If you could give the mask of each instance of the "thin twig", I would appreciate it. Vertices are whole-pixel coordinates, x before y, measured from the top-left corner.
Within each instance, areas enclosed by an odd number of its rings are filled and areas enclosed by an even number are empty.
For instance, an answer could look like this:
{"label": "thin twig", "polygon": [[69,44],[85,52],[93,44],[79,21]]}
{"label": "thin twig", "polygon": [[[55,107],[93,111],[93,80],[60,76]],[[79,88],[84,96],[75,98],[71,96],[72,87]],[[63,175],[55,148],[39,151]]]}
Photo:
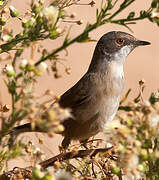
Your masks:
{"label": "thin twig", "polygon": [[59,161],[59,162],[70,159],[78,158],[82,158],[89,155],[89,156],[93,157],[94,156],[98,153],[104,152],[103,153],[108,151],[112,149],[112,147],[110,148],[100,148],[94,149],[80,150],[76,152],[78,153],[72,152],[68,152],[62,153],[47,160],[40,163],[41,167],[45,169],[46,168],[51,167],[49,166],[53,166],[54,162]]}

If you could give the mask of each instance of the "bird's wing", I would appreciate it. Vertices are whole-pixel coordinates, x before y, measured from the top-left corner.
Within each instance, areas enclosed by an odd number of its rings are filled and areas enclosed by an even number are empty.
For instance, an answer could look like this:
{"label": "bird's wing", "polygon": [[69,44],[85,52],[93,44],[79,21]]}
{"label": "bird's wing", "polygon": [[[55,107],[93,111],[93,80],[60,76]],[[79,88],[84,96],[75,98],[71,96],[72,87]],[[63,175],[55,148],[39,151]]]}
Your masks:
{"label": "bird's wing", "polygon": [[72,110],[72,111],[76,108],[84,103],[89,101],[91,97],[91,88],[87,86],[91,84],[90,77],[89,75],[86,75],[84,76],[71,88],[62,95],[60,99],[59,104],[62,106],[60,107],[67,108],[71,108]]}
{"label": "bird's wing", "polygon": [[[92,119],[97,113],[98,115],[100,104],[100,94],[98,89],[100,88],[99,84],[100,84],[98,80],[100,79],[96,73],[87,73],[70,89],[63,94],[59,103],[63,108],[70,108],[71,110],[71,112],[74,118],[73,119],[79,123],[83,123],[88,121]],[[98,98],[98,102],[97,100]]]}

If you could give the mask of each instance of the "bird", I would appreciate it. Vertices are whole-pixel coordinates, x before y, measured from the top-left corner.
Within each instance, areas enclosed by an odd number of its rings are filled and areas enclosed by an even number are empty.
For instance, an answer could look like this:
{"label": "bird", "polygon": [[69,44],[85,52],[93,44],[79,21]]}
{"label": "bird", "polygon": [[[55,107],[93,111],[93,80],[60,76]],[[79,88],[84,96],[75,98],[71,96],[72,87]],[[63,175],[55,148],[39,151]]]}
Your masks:
{"label": "bird", "polygon": [[[150,42],[138,40],[133,36],[125,32],[117,31],[112,31],[103,35],[98,41],[93,54],[92,59],[87,71],[79,81],[62,95],[59,101],[59,105],[63,108],[70,108],[71,110],[72,117],[64,120],[61,124],[64,126],[64,130],[61,134],[65,137],[62,142],[62,146],[65,150],[68,147],[72,140],[78,140],[81,142],[87,141],[90,137],[94,136],[100,132],[102,132],[105,124],[113,120],[117,112],[119,105],[122,92],[125,84],[124,75],[123,65],[127,57],[136,47],[140,46],[149,45]],[[29,123],[16,127],[15,128],[16,131],[21,130],[27,128],[25,127],[31,128],[31,124]]]}

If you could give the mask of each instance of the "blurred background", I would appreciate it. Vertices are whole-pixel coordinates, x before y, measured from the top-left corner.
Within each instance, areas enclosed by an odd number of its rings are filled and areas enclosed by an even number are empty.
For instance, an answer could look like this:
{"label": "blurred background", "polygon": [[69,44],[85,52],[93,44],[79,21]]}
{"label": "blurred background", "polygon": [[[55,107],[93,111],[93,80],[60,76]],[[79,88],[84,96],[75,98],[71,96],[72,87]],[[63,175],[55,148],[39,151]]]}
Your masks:
{"label": "blurred background", "polygon": [[[106,24],[90,33],[90,37],[97,40],[104,34],[110,31],[118,30],[130,33],[139,39],[151,42],[151,46],[140,47],[136,49],[130,54],[125,63],[124,67],[126,84],[124,89],[123,96],[130,87],[132,90],[128,100],[135,98],[139,91],[138,86],[138,81],[142,79],[146,80],[146,87],[144,93],[144,98],[147,99],[150,95],[152,91],[157,91],[159,87],[158,83],[159,71],[158,48],[159,29],[156,24],[151,23],[147,20],[143,20],[141,21],[137,21],[137,25],[130,25],[133,32],[131,32],[127,29],[121,26],[112,24]],[[91,42],[87,43],[78,43],[74,44],[67,49],[68,53],[67,57],[65,52],[61,52],[60,56],[65,59],[64,65],[71,67],[71,74],[67,75],[64,71],[63,65],[59,65],[59,70],[62,77],[56,80],[53,75],[45,75],[39,78],[39,82],[36,87],[36,91],[39,95],[43,94],[45,90],[50,89],[55,93],[59,95],[63,94],[66,90],[73,86],[83,75],[86,72],[91,60],[95,46],[96,46],[96,42]],[[24,138],[25,142],[33,140],[36,145],[44,152],[47,158],[51,157],[58,153],[58,146],[61,141],[62,137],[57,135],[53,138],[49,138],[45,135],[38,133],[26,133]],[[82,32],[87,22],[95,22],[95,18],[96,8],[100,6],[101,0],[98,0],[94,7],[86,6],[84,5],[74,6],[67,10],[71,15],[74,11],[77,15],[75,19],[79,20],[83,20],[84,23],[82,25],[72,24],[71,35],[72,38],[81,32]],[[131,6],[121,13],[119,17],[126,17],[129,12],[132,11],[138,12],[142,9],[146,9],[150,6],[151,0],[144,1],[136,0]],[[22,13],[29,7],[29,1],[25,0],[22,1],[14,0],[11,4]],[[2,100],[4,104],[10,104],[10,98],[7,92],[7,90],[4,84],[3,79],[0,79],[1,89],[0,94]],[[59,38],[53,42],[50,40],[44,43],[45,45],[50,51],[60,46],[63,41],[63,38]],[[21,160],[11,161],[8,167],[12,168],[16,166],[24,167],[30,163],[25,159],[24,161],[20,159]],[[19,22],[16,19],[15,22],[10,22],[10,25],[15,28],[15,32],[19,32],[18,25]],[[44,145],[39,145],[38,140],[39,136],[44,139]],[[27,58],[30,54],[26,52],[23,58]],[[68,26],[68,23],[63,23],[62,25],[63,27]],[[84,0],[80,3],[87,3]],[[37,59],[34,57],[35,61]]]}

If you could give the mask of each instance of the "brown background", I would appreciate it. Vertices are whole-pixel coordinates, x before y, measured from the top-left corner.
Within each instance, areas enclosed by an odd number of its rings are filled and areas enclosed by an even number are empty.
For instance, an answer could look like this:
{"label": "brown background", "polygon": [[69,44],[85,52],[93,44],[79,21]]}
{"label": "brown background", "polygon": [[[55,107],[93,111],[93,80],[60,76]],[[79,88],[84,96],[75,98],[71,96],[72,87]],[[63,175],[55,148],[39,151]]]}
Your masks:
{"label": "brown background", "polygon": [[[140,47],[133,51],[129,56],[124,66],[126,83],[124,91],[125,92],[130,88],[132,88],[130,99],[134,97],[138,92],[138,81],[144,78],[146,82],[146,87],[144,95],[145,99],[149,97],[149,96],[152,91],[156,91],[159,87],[158,82],[159,73],[158,46],[159,33],[157,25],[149,22],[147,19],[143,21],[138,21],[136,25],[130,25],[133,31],[133,35],[141,40],[146,40],[152,42],[151,46]],[[37,93],[41,94],[47,89],[52,89],[56,94],[60,95],[68,89],[77,82],[86,71],[88,67],[96,44],[94,41],[90,43],[76,44],[68,48],[69,55],[65,57],[65,53],[61,53],[61,57],[62,57],[68,60],[64,63],[71,67],[71,75],[67,75],[65,74],[62,66],[59,66],[62,78],[55,80],[53,76],[48,76],[46,75],[40,78],[36,89]],[[68,10],[69,13],[76,12],[77,16],[76,19],[82,19],[84,22],[84,24],[80,26],[74,24],[71,33],[71,37],[75,37],[78,33],[82,31],[87,21],[91,22],[95,22],[95,12],[101,1],[99,0],[95,7],[83,6],[76,6]],[[61,137],[57,135],[55,138],[49,138],[45,135],[40,134],[36,134],[36,136],[45,138],[44,145],[39,145],[37,138],[30,133],[25,136],[25,142],[33,139],[34,141],[43,152],[45,152],[46,157],[49,157],[57,153],[58,148],[57,147],[60,141],[61,141]],[[127,29],[121,26],[112,24],[106,24],[90,33],[90,36],[94,39],[98,40],[103,34],[113,30],[117,30],[124,31],[130,33]],[[126,17],[129,11],[135,11],[139,13],[139,9],[148,9],[151,2],[151,0],[142,1],[140,0],[136,0],[136,2],[123,12],[117,17]],[[21,13],[25,11],[28,7],[28,1],[17,1],[19,0],[11,2]],[[4,85],[1,79],[1,94],[3,103],[10,103],[10,98]],[[60,38],[54,42],[50,41],[46,43],[47,48],[51,50],[61,45],[63,39]],[[11,161],[9,167],[19,166],[24,167],[26,166],[26,161],[19,160],[17,161]],[[15,32],[19,32],[18,26],[20,26],[19,22],[15,20],[14,22],[10,22],[10,25],[15,28]],[[26,53],[23,57],[24,58],[28,57]],[[83,3],[90,2],[82,0]],[[65,26],[66,24],[62,25]]]}

